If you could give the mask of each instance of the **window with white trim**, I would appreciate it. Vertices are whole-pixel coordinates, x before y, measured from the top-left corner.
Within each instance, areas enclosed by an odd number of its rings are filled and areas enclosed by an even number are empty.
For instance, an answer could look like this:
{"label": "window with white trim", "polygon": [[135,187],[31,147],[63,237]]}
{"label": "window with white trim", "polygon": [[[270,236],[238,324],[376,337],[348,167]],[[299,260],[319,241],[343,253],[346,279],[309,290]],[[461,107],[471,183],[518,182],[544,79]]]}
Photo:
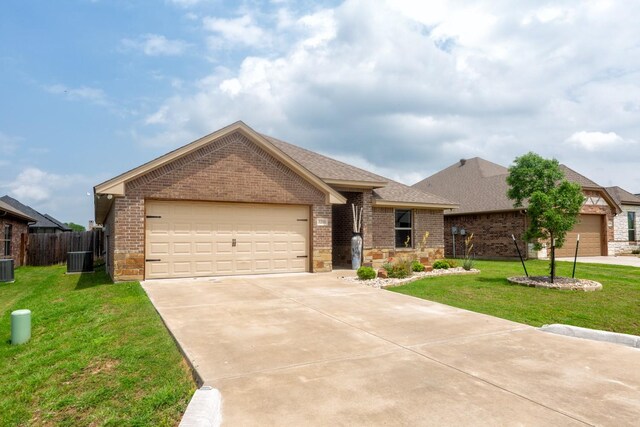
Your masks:
{"label": "window with white trim", "polygon": [[11,252],[12,226],[11,224],[6,224],[4,225],[3,236],[3,256],[11,256]]}
{"label": "window with white trim", "polygon": [[632,211],[628,211],[628,233],[629,241],[636,241],[636,212]]}
{"label": "window with white trim", "polygon": [[412,223],[412,210],[395,209],[395,248],[413,248]]}

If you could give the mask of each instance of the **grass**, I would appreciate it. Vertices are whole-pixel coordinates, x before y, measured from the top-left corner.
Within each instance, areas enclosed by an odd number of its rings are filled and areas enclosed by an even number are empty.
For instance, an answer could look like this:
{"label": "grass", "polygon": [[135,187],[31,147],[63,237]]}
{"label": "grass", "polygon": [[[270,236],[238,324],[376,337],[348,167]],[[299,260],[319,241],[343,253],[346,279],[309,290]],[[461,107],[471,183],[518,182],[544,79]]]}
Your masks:
{"label": "grass", "polygon": [[[534,326],[557,323],[617,332],[640,335],[640,269],[633,267],[593,264],[578,264],[576,274],[578,278],[595,280],[603,285],[603,290],[594,292],[566,291],[527,287],[508,284],[506,277],[524,275],[520,262],[502,261],[477,261],[474,266],[482,271],[479,275],[431,277],[423,279],[389,290],[473,311],[487,314]],[[548,261],[530,260],[525,263],[530,275],[548,275]],[[557,262],[558,275],[571,277],[572,262]]]}
{"label": "grass", "polygon": [[[22,267],[15,270],[16,283],[0,283],[0,412],[0,425],[56,425],[65,426],[88,425],[125,426],[177,425],[196,386],[182,357],[138,282],[112,284],[102,268],[92,274],[66,275],[64,266],[48,267]],[[10,345],[10,312],[24,307],[32,311],[32,339],[27,343],[16,346]]]}

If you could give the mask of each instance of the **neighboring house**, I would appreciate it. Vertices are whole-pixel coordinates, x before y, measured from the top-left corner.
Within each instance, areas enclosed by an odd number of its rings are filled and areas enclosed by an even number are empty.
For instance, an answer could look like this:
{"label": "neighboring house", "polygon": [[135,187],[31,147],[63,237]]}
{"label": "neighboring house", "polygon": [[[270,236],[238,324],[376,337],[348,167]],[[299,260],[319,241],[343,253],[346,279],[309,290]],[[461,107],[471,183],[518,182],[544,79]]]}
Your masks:
{"label": "neighboring house", "polygon": [[[463,159],[443,170],[413,185],[414,188],[440,196],[459,203],[459,207],[445,212],[445,256],[460,256],[463,252],[465,235],[474,234],[474,255],[483,258],[516,258],[518,254],[512,238],[514,235],[524,256],[543,258],[547,256],[546,249],[537,252],[522,239],[527,226],[526,205],[521,208],[513,208],[513,201],[507,197],[508,185],[506,181],[508,174],[508,168],[477,157],[470,159]],[[556,249],[557,256],[574,256],[577,234],[580,234],[579,256],[608,255],[608,241],[613,240],[613,217],[620,210],[604,188],[562,164],[562,170],[569,181],[581,184],[586,200],[581,210],[579,222],[567,235],[564,247]]]}
{"label": "neighboring house", "polygon": [[613,255],[628,253],[634,250],[640,249],[640,197],[630,193],[617,186],[605,188],[620,208],[621,213],[615,216],[613,221],[614,233],[614,240],[609,242],[609,253]]}
{"label": "neighboring house", "polygon": [[35,219],[23,212],[0,200],[0,259],[13,259],[16,267],[22,265],[26,248],[26,239],[29,223],[35,221]]}
{"label": "neighboring house", "polygon": [[30,207],[7,195],[0,197],[0,200],[35,219],[35,222],[29,225],[29,233],[58,233],[72,231],[69,227],[47,214],[42,214]]}
{"label": "neighboring house", "polygon": [[[363,208],[363,263],[379,267],[388,257],[403,253],[429,260],[443,256],[443,210],[457,206],[444,198],[424,193],[383,177],[310,151],[258,133],[242,122],[237,122],[94,187],[96,223],[105,225],[107,269],[116,281],[161,278],[289,272],[330,272],[334,265],[348,266],[350,262],[350,240],[352,235],[351,203]],[[431,233],[423,246],[420,241],[427,231]]]}

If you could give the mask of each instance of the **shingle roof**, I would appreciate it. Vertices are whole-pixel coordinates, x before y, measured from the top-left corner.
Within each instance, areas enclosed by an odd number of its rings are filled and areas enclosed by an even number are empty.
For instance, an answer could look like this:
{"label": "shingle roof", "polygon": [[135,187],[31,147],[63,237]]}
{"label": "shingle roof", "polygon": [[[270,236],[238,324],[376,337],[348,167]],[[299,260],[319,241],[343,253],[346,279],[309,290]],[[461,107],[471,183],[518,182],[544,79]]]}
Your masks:
{"label": "shingle roof", "polygon": [[[508,174],[508,168],[475,156],[471,159],[464,159],[413,185],[413,187],[423,191],[427,191],[459,203],[459,208],[452,210],[450,214],[508,211],[517,210],[513,205],[513,201],[507,197],[508,185],[506,181]],[[591,180],[564,165],[559,165],[568,181],[576,183],[586,188],[600,189],[604,192],[603,188]],[[523,204],[526,209],[527,204],[525,200]]]}
{"label": "shingle roof", "polygon": [[347,164],[303,148],[280,140],[266,135],[262,135],[275,146],[321,179],[344,180],[371,182],[388,182],[387,178]]}
{"label": "shingle roof", "polygon": [[32,208],[7,195],[0,197],[0,200],[20,211],[25,213],[35,221],[35,224],[30,224],[29,228],[57,228],[63,231],[71,231],[71,229],[51,217],[48,218]]}
{"label": "shingle roof", "polygon": [[577,183],[583,187],[592,188],[603,188],[598,184],[586,177],[582,175],[561,163],[560,168],[564,174],[566,179],[570,182]]}
{"label": "shingle roof", "polygon": [[623,204],[640,205],[640,197],[629,192],[625,190],[618,186],[614,186],[612,187],[606,187],[606,190],[612,198],[619,206]]}
{"label": "shingle roof", "polygon": [[442,206],[455,206],[455,203],[444,197],[416,189],[390,179],[325,156],[266,135],[263,135],[266,139],[294,160],[303,166],[321,179],[329,182],[333,180],[342,181],[366,182],[374,184],[378,187],[373,190],[374,199],[389,202],[416,204],[428,204]]}
{"label": "shingle roof", "polygon": [[0,211],[6,212],[7,213],[15,217],[22,219],[27,222],[31,222],[36,220],[27,214],[13,207],[0,199]]}
{"label": "shingle roof", "polygon": [[432,193],[453,200],[459,204],[459,208],[454,210],[450,213],[464,213],[514,210],[513,203],[506,195],[508,187],[506,182],[507,168],[475,156],[475,158],[462,160],[413,185],[414,188]]}

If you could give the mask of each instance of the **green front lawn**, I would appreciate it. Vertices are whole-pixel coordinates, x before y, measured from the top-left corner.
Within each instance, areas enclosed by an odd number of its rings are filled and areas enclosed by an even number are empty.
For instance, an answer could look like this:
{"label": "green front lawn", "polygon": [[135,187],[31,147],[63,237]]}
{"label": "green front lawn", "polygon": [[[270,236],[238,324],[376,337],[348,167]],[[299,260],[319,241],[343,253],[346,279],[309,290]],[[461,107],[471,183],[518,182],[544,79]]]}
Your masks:
{"label": "green front lawn", "polygon": [[[535,326],[558,323],[631,334],[640,335],[640,268],[593,264],[577,264],[576,277],[594,280],[603,284],[603,290],[594,292],[563,291],[528,287],[508,284],[506,277],[525,275],[520,262],[500,261],[477,261],[475,267],[481,270],[480,275],[431,277],[388,290],[430,300]],[[530,275],[548,275],[548,261],[532,260],[525,262]],[[571,277],[572,262],[557,262],[558,275]]]}
{"label": "green front lawn", "polygon": [[[196,386],[179,351],[138,282],[112,284],[102,268],[93,274],[66,275],[64,266],[48,267],[23,267],[16,270],[16,283],[0,283],[0,425],[91,425],[136,426],[177,425]],[[10,345],[10,312],[24,308],[32,310],[32,338],[28,343],[17,346]]]}

